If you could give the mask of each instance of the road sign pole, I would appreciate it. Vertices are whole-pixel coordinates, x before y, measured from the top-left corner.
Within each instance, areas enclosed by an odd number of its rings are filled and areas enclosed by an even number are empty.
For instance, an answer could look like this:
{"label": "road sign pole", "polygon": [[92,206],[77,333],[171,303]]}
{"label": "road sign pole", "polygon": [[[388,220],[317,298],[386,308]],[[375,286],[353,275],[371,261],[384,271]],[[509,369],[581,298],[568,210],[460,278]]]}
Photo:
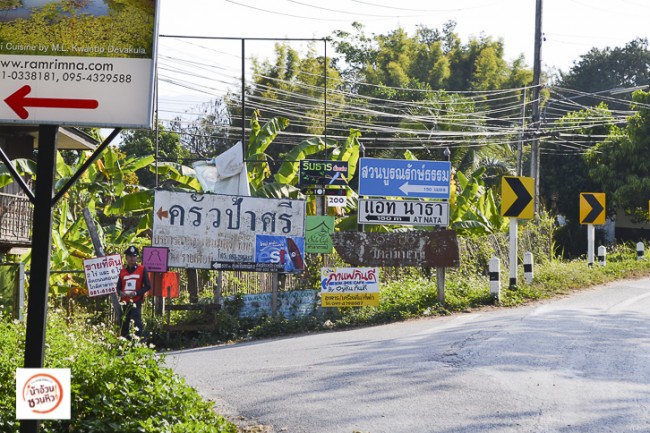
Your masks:
{"label": "road sign pole", "polygon": [[509,286],[511,288],[516,288],[517,282],[517,254],[518,256],[517,247],[518,241],[517,237],[518,235],[518,218],[510,218],[510,228],[509,232],[510,236],[509,265],[509,273],[510,277]]}
{"label": "road sign pole", "polygon": [[[58,126],[52,125],[40,125],[39,129],[36,186],[33,218],[32,241],[32,261],[27,311],[26,333],[24,363],[24,368],[43,368],[43,363],[47,316],[50,266],[51,231],[52,223],[52,197],[54,182],[54,172],[56,152],[56,141]],[[20,433],[37,433],[40,429],[40,420],[22,420],[20,424]]]}
{"label": "road sign pole", "polygon": [[593,266],[594,262],[594,258],[595,236],[595,228],[593,224],[588,224],[587,230],[588,238],[588,265],[589,267]]}

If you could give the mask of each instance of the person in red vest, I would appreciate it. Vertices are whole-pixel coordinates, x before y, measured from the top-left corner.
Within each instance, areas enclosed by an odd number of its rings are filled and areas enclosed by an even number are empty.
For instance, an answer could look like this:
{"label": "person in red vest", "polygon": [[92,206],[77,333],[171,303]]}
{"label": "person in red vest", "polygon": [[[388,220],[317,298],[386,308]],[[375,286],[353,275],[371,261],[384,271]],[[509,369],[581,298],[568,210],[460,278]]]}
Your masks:
{"label": "person in red vest", "polygon": [[135,327],[135,333],[138,337],[142,337],[143,333],[142,306],[145,293],[152,288],[146,269],[143,265],[138,265],[138,259],[139,253],[137,248],[132,245],[127,248],[124,253],[126,257],[126,265],[121,271],[117,283],[117,293],[123,306],[122,317],[121,336],[130,340],[130,325],[133,320]]}

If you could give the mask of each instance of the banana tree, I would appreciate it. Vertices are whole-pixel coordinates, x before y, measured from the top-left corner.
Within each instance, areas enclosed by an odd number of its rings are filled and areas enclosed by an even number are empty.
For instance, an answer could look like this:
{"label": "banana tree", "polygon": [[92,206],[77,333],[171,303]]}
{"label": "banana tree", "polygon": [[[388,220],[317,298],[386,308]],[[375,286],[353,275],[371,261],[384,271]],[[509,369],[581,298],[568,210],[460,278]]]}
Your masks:
{"label": "banana tree", "polygon": [[453,185],[455,192],[450,201],[450,226],[460,234],[473,235],[482,235],[507,230],[508,224],[505,218],[500,215],[494,189],[485,187],[483,176],[485,172],[485,167],[481,167],[472,173],[470,177],[465,176],[461,171],[456,172],[456,179],[457,185]]}

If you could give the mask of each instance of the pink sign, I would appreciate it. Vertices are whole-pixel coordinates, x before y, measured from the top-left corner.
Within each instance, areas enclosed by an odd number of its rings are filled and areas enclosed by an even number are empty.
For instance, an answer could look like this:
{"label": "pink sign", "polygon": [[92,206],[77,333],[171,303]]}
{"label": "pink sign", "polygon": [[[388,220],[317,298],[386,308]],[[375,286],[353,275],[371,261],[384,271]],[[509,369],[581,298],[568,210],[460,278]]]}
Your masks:
{"label": "pink sign", "polygon": [[169,248],[165,247],[144,247],[143,250],[143,258],[142,256],[143,264],[149,272],[168,272],[168,262]]}

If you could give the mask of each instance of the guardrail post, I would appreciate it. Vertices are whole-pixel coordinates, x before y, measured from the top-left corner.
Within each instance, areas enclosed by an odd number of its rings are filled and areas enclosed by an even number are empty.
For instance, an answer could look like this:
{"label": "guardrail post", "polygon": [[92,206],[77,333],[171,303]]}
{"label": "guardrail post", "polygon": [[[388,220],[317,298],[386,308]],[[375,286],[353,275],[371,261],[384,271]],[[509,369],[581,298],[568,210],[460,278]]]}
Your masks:
{"label": "guardrail post", "polygon": [[642,260],[644,257],[644,243],[642,242],[638,242],[636,245],[637,256],[637,260]]}
{"label": "guardrail post", "polygon": [[489,269],[490,291],[490,295],[498,301],[501,299],[500,292],[500,261],[498,257],[493,257],[489,262]]}
{"label": "guardrail post", "polygon": [[524,255],[524,279],[527,283],[531,283],[533,280],[534,275],[533,270],[533,256],[532,252],[526,252]]}
{"label": "guardrail post", "polygon": [[606,247],[601,245],[601,246],[598,247],[598,262],[600,266],[605,266],[606,264]]}

